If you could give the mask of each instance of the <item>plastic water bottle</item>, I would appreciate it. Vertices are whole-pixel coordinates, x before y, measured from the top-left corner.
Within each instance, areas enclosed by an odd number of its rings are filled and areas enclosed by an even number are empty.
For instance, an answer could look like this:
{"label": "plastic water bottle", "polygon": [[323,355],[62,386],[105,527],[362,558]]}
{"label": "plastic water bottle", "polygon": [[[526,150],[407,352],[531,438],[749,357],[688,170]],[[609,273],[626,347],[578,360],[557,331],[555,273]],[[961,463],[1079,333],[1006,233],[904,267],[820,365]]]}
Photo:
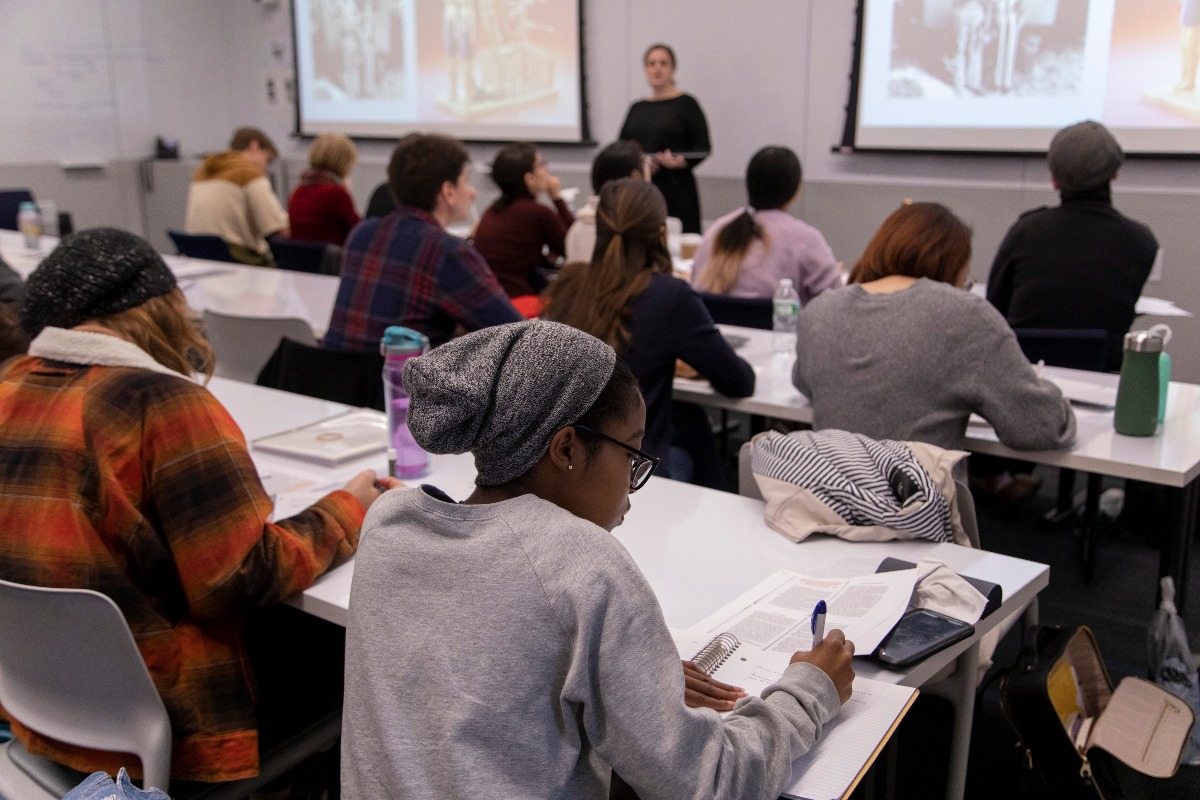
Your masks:
{"label": "plastic water bottle", "polygon": [[30,201],[20,202],[18,214],[18,228],[23,236],[25,248],[35,251],[39,249],[42,230],[42,220],[36,205]]}
{"label": "plastic water bottle", "polygon": [[389,473],[395,477],[410,478],[422,475],[428,467],[429,455],[416,443],[409,429],[407,421],[409,398],[403,384],[403,370],[407,360],[421,355],[429,350],[429,340],[425,335],[404,327],[393,326],[386,329],[381,344],[381,351],[384,357],[383,378],[389,433],[388,453]]}
{"label": "plastic water bottle", "polygon": [[799,297],[790,278],[780,279],[779,286],[773,298],[773,349],[776,355],[791,354],[795,352],[800,304]]}

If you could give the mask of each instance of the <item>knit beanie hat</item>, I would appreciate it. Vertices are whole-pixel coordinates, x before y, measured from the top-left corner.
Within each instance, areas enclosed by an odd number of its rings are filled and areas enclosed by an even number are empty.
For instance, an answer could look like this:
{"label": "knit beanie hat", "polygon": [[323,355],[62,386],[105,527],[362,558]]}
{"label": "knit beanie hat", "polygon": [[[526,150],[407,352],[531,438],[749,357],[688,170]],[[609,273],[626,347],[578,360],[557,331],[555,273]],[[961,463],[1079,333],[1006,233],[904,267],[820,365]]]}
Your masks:
{"label": "knit beanie hat", "polygon": [[112,228],[95,228],[66,236],[32,273],[26,283],[22,312],[22,325],[32,337],[48,326],[70,328],[87,320],[107,316],[133,308],[151,299],[168,293],[176,287],[175,278],[159,254],[144,240],[130,233]]}
{"label": "knit beanie hat", "polygon": [[1047,158],[1050,171],[1058,183],[1060,192],[1067,195],[1076,194],[1099,188],[1107,184],[1123,163],[1124,155],[1120,145],[1106,127],[1096,121],[1088,120],[1060,130],[1052,139]]}
{"label": "knit beanie hat", "polygon": [[614,350],[597,338],[560,323],[531,320],[483,329],[451,341],[406,364],[402,381],[410,397],[407,423],[416,441],[430,453],[474,453],[477,472],[477,486],[501,485],[525,473],[540,460],[557,430],[578,420],[592,407],[611,378],[616,358]]}

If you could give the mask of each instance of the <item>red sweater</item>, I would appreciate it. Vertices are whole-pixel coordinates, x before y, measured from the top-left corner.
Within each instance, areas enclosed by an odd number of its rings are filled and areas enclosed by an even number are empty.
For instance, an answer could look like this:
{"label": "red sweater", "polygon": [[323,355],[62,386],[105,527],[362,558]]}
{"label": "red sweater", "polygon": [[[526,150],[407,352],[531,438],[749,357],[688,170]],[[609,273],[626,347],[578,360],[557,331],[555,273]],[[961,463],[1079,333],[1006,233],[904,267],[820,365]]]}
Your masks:
{"label": "red sweater", "polygon": [[303,241],[324,242],[341,246],[351,230],[362,219],[355,208],[351,197],[343,185],[324,172],[310,171],[304,174],[301,185],[296,188],[289,201],[288,212],[292,239]]}
{"label": "red sweater", "polygon": [[[561,199],[555,202],[555,212],[531,198],[520,198],[515,200],[500,213],[489,207],[480,221],[474,235],[474,246],[487,262],[507,294],[512,297],[537,293],[530,281],[530,273],[534,268],[553,266],[553,260],[565,253],[564,242],[567,229],[574,221],[574,215]],[[543,254],[543,247],[549,247],[550,262]]]}

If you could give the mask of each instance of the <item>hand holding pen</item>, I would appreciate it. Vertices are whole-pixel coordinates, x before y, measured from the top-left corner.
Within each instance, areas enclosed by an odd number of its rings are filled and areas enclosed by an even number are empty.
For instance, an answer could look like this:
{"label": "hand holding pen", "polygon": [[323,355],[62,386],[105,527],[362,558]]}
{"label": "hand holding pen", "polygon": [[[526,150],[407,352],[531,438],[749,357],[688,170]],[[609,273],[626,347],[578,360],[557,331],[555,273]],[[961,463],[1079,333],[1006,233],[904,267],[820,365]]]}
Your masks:
{"label": "hand holding pen", "polygon": [[826,636],[824,632],[827,604],[822,599],[817,605],[813,612],[810,623],[813,634],[813,648],[807,652],[796,652],[789,663],[810,663],[824,671],[831,679],[837,691],[841,702],[845,703],[851,696],[854,676],[853,661],[854,647],[853,642],[847,640],[842,630],[832,629]]}

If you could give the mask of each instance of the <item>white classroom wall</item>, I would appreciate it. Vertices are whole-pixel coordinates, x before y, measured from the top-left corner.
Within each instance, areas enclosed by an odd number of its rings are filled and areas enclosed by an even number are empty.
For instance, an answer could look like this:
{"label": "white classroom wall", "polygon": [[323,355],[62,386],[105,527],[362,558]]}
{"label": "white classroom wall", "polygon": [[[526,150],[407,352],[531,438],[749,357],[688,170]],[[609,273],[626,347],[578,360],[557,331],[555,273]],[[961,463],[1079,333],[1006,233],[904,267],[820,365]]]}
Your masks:
{"label": "white classroom wall", "polygon": [[[840,259],[852,265],[876,226],[905,196],[946,203],[975,228],[973,273],[982,280],[1005,229],[1022,210],[1055,201],[1042,158],[833,153],[843,127],[855,18],[855,0],[584,0],[586,63],[591,137],[602,144],[615,137],[628,104],[645,90],[639,59],[646,45],[662,39],[679,54],[679,84],[702,101],[711,127],[714,155],[698,170],[705,218],[712,219],[744,201],[740,175],[749,156],[763,144],[786,144],[799,152],[805,167],[805,186],[796,212],[823,231]],[[108,17],[121,152],[97,169],[66,169],[54,159],[17,165],[5,156],[5,126],[0,125],[0,186],[26,185],[74,212],[79,225],[116,224],[162,239],[160,229],[180,215],[190,164],[138,166],[157,133],[182,139],[185,155],[222,148],[234,125],[249,124],[264,128],[277,139],[285,156],[276,181],[285,192],[303,166],[306,143],[289,139],[293,114],[284,85],[291,72],[290,12],[287,0],[87,0]],[[1200,253],[1200,160],[1130,160],[1122,170],[1115,193],[1117,207],[1152,226],[1166,253],[1163,279],[1146,290],[1200,313],[1200,279],[1193,261]],[[1200,383],[1200,323],[1173,318],[1176,377]],[[553,146],[544,151],[566,184],[585,187],[593,147]],[[353,182],[360,204],[381,179],[390,144],[364,141]],[[2,25],[0,51],[39,46],[47,32]],[[0,0],[0,12],[34,3],[82,2],[86,0]],[[487,163],[496,146],[471,146],[476,161]],[[267,100],[266,81],[276,83],[276,102]],[[476,181],[485,202],[491,189],[481,176]],[[155,185],[143,188],[146,171]]]}

